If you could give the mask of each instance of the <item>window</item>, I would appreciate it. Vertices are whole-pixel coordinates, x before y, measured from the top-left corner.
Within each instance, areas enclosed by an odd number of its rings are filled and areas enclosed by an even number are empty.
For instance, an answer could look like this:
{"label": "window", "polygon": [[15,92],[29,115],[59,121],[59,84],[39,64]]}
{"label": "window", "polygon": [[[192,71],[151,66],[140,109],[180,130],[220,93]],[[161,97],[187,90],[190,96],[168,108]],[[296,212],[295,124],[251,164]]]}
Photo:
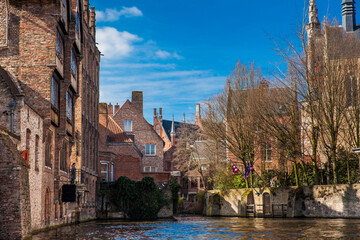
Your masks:
{"label": "window", "polygon": [[351,106],[356,106],[357,104],[357,80],[354,76],[347,78],[345,83],[346,85],[345,90],[346,88],[346,103],[348,107]]}
{"label": "window", "polygon": [[30,164],[30,144],[31,136],[31,132],[28,128],[26,131],[26,149],[28,152],[28,160]]}
{"label": "window", "polygon": [[49,131],[46,136],[45,154],[45,166],[50,167],[51,167],[52,157],[52,133],[53,132]]}
{"label": "window", "polygon": [[150,166],[145,166],[144,168],[144,172],[156,172],[156,167]]}
{"label": "window", "polygon": [[111,164],[111,170],[110,175],[111,181],[112,183],[114,181],[113,176],[114,178],[113,174],[113,170],[114,166],[115,165]]}
{"label": "window", "polygon": [[124,120],[124,131],[127,132],[131,132],[132,130],[132,120]]}
{"label": "window", "polygon": [[145,155],[156,155],[156,150],[155,146],[157,145],[153,144],[147,144],[145,147]]}
{"label": "window", "polygon": [[266,162],[272,162],[272,150],[271,145],[270,143],[266,143],[265,145],[264,143],[263,150],[264,158]]}
{"label": "window", "polygon": [[108,182],[108,163],[102,162],[101,163],[101,177],[102,181],[107,182]]}
{"label": "window", "polygon": [[77,1],[76,16],[76,26],[75,26],[78,33],[80,32],[80,12],[79,5],[79,1],[77,0],[76,3]]}
{"label": "window", "polygon": [[76,78],[77,74],[77,67],[76,54],[74,49],[72,49],[71,52],[71,68],[73,76]]}
{"label": "window", "polygon": [[64,47],[64,42],[63,37],[59,30],[57,28],[57,32],[56,47],[56,53],[59,58],[62,62],[63,59]]}
{"label": "window", "polygon": [[68,90],[66,97],[66,103],[67,101],[66,110],[66,114],[67,118],[71,123],[73,119],[73,99],[72,95]]}
{"label": "window", "polygon": [[53,107],[57,110],[58,110],[59,106],[59,85],[57,81],[54,77],[54,75],[51,80],[51,103]]}
{"label": "window", "polygon": [[60,170],[67,172],[67,166],[66,168],[67,164],[68,152],[67,147],[68,149],[67,143],[64,142],[63,144],[63,148],[61,152],[60,166]]}
{"label": "window", "polygon": [[36,135],[35,140],[35,170],[39,171],[37,170],[39,170],[38,166],[39,156],[39,137],[40,136]]}

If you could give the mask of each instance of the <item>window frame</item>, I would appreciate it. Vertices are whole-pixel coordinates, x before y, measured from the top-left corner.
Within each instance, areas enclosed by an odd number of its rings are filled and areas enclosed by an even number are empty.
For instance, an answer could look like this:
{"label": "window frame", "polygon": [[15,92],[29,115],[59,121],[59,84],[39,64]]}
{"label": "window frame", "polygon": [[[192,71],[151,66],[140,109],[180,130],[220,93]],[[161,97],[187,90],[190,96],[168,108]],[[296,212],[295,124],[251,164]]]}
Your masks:
{"label": "window frame", "polygon": [[68,145],[65,141],[63,144],[63,148],[61,152],[60,163],[60,170],[64,172],[68,172],[67,164],[68,158]]}
{"label": "window frame", "polygon": [[[124,120],[124,131],[127,132],[132,132],[132,120]],[[130,123],[130,126],[128,126],[129,124],[127,123]]]}
{"label": "window frame", "polygon": [[[100,162],[101,167],[100,168],[100,176],[103,182],[109,182],[109,162]],[[102,169],[102,165],[106,165],[106,169],[104,172]],[[102,176],[102,174],[106,174],[106,178],[105,180]]]}
{"label": "window frame", "polygon": [[[156,144],[146,144],[145,147],[145,155],[148,156],[156,156]],[[147,148],[150,147],[150,149]]]}
{"label": "window frame", "polygon": [[52,168],[52,147],[53,149],[52,143],[53,139],[53,135],[52,131],[49,130],[46,134],[45,151],[45,166],[51,168]]}
{"label": "window frame", "polygon": [[77,55],[74,48],[72,48],[71,51],[71,70],[72,74],[76,79],[77,75],[77,61],[76,57]]}
{"label": "window frame", "polygon": [[272,148],[271,143],[266,143],[264,146],[264,158],[265,162],[272,162]]}
{"label": "window frame", "polygon": [[73,94],[69,89],[66,94],[66,113],[67,121],[72,124],[73,123],[74,115],[74,101]]}
{"label": "window frame", "polygon": [[143,168],[144,172],[148,173],[157,172],[157,167],[153,166],[144,166],[144,170]]}
{"label": "window frame", "polygon": [[59,28],[56,28],[56,54],[62,63],[64,59],[64,38],[62,32],[60,32]]}
{"label": "window frame", "polygon": [[60,87],[59,86],[59,82],[57,78],[56,78],[54,74],[53,74],[51,78],[51,98],[50,100],[53,111],[54,109],[57,113],[59,110],[59,91]]}

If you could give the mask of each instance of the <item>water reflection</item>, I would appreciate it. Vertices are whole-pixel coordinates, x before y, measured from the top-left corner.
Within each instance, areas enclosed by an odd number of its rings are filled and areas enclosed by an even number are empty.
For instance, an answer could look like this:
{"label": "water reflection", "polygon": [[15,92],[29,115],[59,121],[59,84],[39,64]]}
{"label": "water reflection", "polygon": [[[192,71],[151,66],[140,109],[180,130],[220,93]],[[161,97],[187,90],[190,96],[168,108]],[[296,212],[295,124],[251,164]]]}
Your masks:
{"label": "water reflection", "polygon": [[211,218],[192,216],[177,217],[178,221],[137,222],[113,221],[96,221],[73,226],[69,226],[34,235],[32,240],[51,239],[69,240],[74,239],[113,239],[117,240],[128,239],[134,239],[138,240],[147,239],[270,239],[337,239],[341,238],[352,239],[360,239],[360,220],[354,219],[272,219],[250,218]]}

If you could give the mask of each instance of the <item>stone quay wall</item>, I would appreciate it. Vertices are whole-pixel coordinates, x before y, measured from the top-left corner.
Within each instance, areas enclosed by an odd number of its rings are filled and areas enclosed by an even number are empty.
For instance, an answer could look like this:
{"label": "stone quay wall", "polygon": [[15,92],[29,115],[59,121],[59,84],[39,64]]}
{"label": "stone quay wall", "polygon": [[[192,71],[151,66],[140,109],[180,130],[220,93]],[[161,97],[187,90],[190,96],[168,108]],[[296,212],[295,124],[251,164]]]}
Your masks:
{"label": "stone quay wall", "polygon": [[29,166],[20,155],[16,147],[18,140],[16,136],[8,132],[0,126],[0,196],[0,239],[22,239],[29,235],[31,230],[31,220],[30,197],[29,174]]}
{"label": "stone quay wall", "polygon": [[360,218],[360,208],[358,207],[360,203],[360,184],[352,185],[322,185],[301,187],[254,189],[235,189],[224,191],[219,191],[215,190],[209,191],[205,194],[204,216],[234,216],[245,217],[249,216],[262,217],[286,217],[290,218],[295,217],[333,218]]}

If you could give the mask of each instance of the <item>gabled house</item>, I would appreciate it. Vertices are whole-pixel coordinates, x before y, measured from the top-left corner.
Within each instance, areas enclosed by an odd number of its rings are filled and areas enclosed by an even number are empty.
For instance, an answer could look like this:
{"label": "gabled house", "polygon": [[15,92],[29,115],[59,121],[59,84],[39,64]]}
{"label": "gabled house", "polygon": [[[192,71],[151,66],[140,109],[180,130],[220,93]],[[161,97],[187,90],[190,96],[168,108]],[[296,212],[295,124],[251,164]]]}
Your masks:
{"label": "gabled house", "polygon": [[[108,162],[111,169],[111,163],[114,163],[114,176],[126,176],[134,180],[140,180],[146,176],[150,176],[154,178],[155,182],[161,183],[169,181],[169,172],[164,172],[164,142],[161,138],[143,116],[143,96],[141,91],[133,91],[131,101],[128,100],[120,107],[117,103],[114,109],[112,104],[107,105],[103,103],[100,104],[100,123],[99,127],[103,129],[99,141],[100,164],[105,163],[105,159],[114,159]],[[105,164],[101,165],[104,175],[105,176],[106,169]]]}

